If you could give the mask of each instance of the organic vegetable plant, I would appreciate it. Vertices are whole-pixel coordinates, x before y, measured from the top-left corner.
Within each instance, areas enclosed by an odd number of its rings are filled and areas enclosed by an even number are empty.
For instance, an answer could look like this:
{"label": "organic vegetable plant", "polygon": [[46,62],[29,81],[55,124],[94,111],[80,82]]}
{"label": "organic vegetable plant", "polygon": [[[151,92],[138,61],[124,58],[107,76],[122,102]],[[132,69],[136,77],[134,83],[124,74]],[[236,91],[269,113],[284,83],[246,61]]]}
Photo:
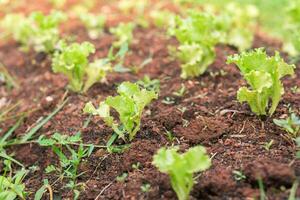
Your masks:
{"label": "organic vegetable plant", "polygon": [[191,147],[186,153],[180,154],[178,152],[178,147],[173,147],[168,149],[164,148],[159,149],[156,154],[153,158],[153,163],[161,172],[166,173],[170,176],[171,183],[172,187],[176,193],[179,200],[185,200],[189,199],[189,195],[194,185],[193,174],[202,171],[207,170],[211,165],[211,161],[209,157],[206,152],[205,148],[201,146]]}
{"label": "organic vegetable plant", "polygon": [[220,14],[216,14],[216,18],[218,23],[218,28],[224,32],[224,38],[219,42],[226,44],[232,45],[238,48],[239,51],[241,52],[247,49],[251,48],[253,42],[254,36],[254,32],[257,18],[259,13],[255,6],[251,5],[242,5],[232,2],[233,3],[228,3],[225,7],[219,8],[223,10]]}
{"label": "organic vegetable plant", "polygon": [[290,65],[284,62],[284,60],[280,57],[279,52],[276,52],[274,56],[270,57],[268,56],[263,48],[259,48],[249,52],[244,52],[238,55],[229,56],[227,60],[227,64],[235,63],[238,67],[249,85],[250,85],[251,89],[249,89],[246,87],[241,87],[237,93],[237,97],[240,102],[247,102],[250,106],[251,110],[258,115],[267,115],[266,111],[269,104],[269,100],[271,100],[272,104],[268,111],[268,114],[271,115],[274,113],[284,92],[284,88],[282,83],[281,78],[287,75],[294,75],[294,65]]}
{"label": "organic vegetable plant", "polygon": [[[110,126],[118,136],[124,140],[126,140],[125,136],[129,135],[128,136],[130,141],[135,137],[136,133],[140,130],[140,126],[142,114],[145,107],[154,99],[158,97],[157,93],[154,91],[150,91],[146,89],[141,89],[137,84],[128,82],[124,82],[118,86],[118,96],[110,96],[106,98],[106,100],[100,103],[98,108],[95,108],[91,102],[90,102],[85,105],[84,112],[102,117],[106,125]],[[119,116],[119,123],[110,113],[110,109],[112,108],[118,112]]]}
{"label": "organic vegetable plant", "polygon": [[116,27],[114,27],[110,29],[110,31],[117,39],[113,44],[113,46],[118,47],[125,43],[130,44],[132,44],[131,43],[133,39],[133,31],[135,27],[134,23],[121,23]]}
{"label": "organic vegetable plant", "polygon": [[295,113],[291,113],[291,114],[288,118],[284,119],[273,119],[273,122],[277,125],[281,127],[287,132],[294,138],[298,137],[300,134],[300,117],[298,117]]}
{"label": "organic vegetable plant", "polygon": [[80,20],[83,22],[88,31],[89,36],[91,39],[95,39],[99,37],[103,32],[103,30],[105,23],[105,16],[101,15],[96,15],[91,13],[85,12],[84,12],[79,15]]}
{"label": "organic vegetable plant", "polygon": [[1,27],[7,32],[7,34],[12,36],[15,40],[21,43],[24,50],[29,50],[30,47],[33,47],[35,51],[42,52],[53,53],[55,46],[59,39],[59,32],[58,25],[67,18],[63,13],[58,11],[55,11],[48,15],[45,15],[40,12],[35,12],[31,13],[29,17],[25,17],[21,14],[7,14],[1,23]]}
{"label": "organic vegetable plant", "polygon": [[300,1],[298,0],[293,0],[289,1],[289,2],[287,10],[286,8],[287,22],[285,28],[285,33],[286,33],[285,37],[285,41],[283,44],[283,49],[292,56],[296,56],[299,55],[300,51]]}
{"label": "organic vegetable plant", "polygon": [[95,52],[95,48],[93,44],[86,42],[81,43],[83,44],[74,43],[67,45],[65,41],[60,41],[57,46],[59,50],[55,52],[52,61],[52,68],[54,72],[59,73],[66,75],[69,81],[69,88],[76,92],[86,92],[93,84],[97,82],[105,79],[107,72],[111,71],[111,64],[105,59],[100,59],[96,60],[92,63],[89,63],[88,58],[90,54]]}
{"label": "organic vegetable plant", "polygon": [[152,10],[150,13],[150,17],[153,21],[154,25],[160,28],[169,27],[169,26],[173,26],[175,17],[175,14],[167,10]]}
{"label": "organic vegetable plant", "polygon": [[178,48],[177,56],[181,62],[181,66],[182,70],[181,77],[185,79],[198,76],[204,73],[209,65],[212,64],[215,58],[215,45],[219,42],[220,34],[217,28],[217,22],[214,16],[207,13],[203,13],[196,11],[190,11],[187,18],[182,18],[176,15],[175,21],[175,25],[170,27],[168,31],[170,35],[174,35],[176,37],[180,44]]}

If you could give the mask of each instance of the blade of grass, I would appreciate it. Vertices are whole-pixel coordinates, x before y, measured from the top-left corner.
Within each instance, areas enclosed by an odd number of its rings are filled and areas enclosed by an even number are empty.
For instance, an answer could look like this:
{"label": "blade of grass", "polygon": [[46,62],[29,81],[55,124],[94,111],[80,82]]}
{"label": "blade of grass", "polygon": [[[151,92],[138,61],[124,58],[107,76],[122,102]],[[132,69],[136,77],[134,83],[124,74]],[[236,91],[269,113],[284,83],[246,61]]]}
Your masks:
{"label": "blade of grass", "polygon": [[31,139],[34,134],[41,128],[54,116],[63,108],[66,103],[67,103],[68,99],[66,99],[63,103],[56,108],[53,112],[44,119],[42,120],[34,127],[24,135],[20,141],[20,143],[23,143]]}
{"label": "blade of grass", "polygon": [[11,157],[12,156],[7,155],[5,151],[0,151],[0,157],[5,158],[3,159],[9,160],[15,163],[24,168],[24,165],[22,164],[18,161]]}
{"label": "blade of grass", "polygon": [[260,194],[260,200],[266,200],[266,196],[263,183],[262,178],[258,178],[258,182]]}
{"label": "blade of grass", "polygon": [[288,200],[296,200],[296,193],[298,188],[299,182],[296,180],[293,184],[291,190],[290,189],[290,194]]}
{"label": "blade of grass", "polygon": [[5,115],[6,115],[12,111],[19,105],[20,105],[21,102],[18,102],[13,105],[9,106],[5,106],[5,108],[1,109],[0,112],[0,121],[4,121],[4,119]]}
{"label": "blade of grass", "polygon": [[10,137],[15,130],[19,127],[23,120],[23,118],[20,118],[15,124],[14,126],[10,128],[0,140],[0,149],[3,144],[4,146],[5,141]]}
{"label": "blade of grass", "polygon": [[8,87],[12,87],[11,86],[15,88],[19,89],[19,85],[9,72],[8,72],[3,63],[0,62],[0,72],[2,72],[4,76],[7,80]]}

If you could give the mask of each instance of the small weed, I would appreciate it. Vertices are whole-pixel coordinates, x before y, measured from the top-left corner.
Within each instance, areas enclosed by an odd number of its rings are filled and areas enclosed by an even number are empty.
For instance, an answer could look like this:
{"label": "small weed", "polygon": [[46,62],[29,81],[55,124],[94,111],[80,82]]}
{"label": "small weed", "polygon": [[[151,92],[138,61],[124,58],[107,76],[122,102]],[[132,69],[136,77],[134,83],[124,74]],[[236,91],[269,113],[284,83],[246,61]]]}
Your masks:
{"label": "small weed", "polygon": [[173,92],[172,94],[176,96],[181,97],[186,93],[186,88],[184,84],[181,84],[181,88],[177,91]]}
{"label": "small weed", "polygon": [[298,117],[295,113],[291,113],[291,114],[288,118],[284,119],[273,119],[273,122],[278,126],[279,126],[285,130],[292,138],[296,138],[300,133],[300,117]]}
{"label": "small weed", "polygon": [[128,173],[123,173],[123,174],[117,177],[116,180],[119,182],[124,182],[128,176]]}
{"label": "small weed", "polygon": [[233,169],[233,173],[232,171],[235,180],[238,181],[245,180],[246,178],[246,176],[244,175],[242,171],[234,170]]}
{"label": "small weed", "polygon": [[[77,178],[83,174],[78,174],[78,168],[83,158],[90,156],[95,146],[91,145],[87,148],[84,148],[81,138],[79,133],[73,136],[69,136],[58,134],[60,133],[55,133],[52,137],[48,139],[43,136],[39,137],[39,145],[47,147],[51,147],[53,151],[58,157],[60,162],[59,166],[50,165],[45,169],[46,173],[54,173],[58,176],[60,180],[66,179],[69,181],[65,187],[71,189],[73,192],[75,197],[78,197],[81,190],[84,184],[77,182]],[[79,143],[77,151],[70,146],[75,143]],[[66,154],[64,149],[68,150]],[[70,153],[70,156],[66,155]]]}
{"label": "small weed", "polygon": [[274,142],[274,141],[272,138],[270,141],[265,143],[263,146],[265,149],[265,150],[270,151],[271,148]]}
{"label": "small weed", "polygon": [[161,101],[163,104],[172,105],[170,104],[175,104],[175,102],[174,98],[170,97],[166,97]]}
{"label": "small weed", "polygon": [[143,184],[141,187],[141,191],[144,193],[148,193],[150,191],[151,187],[151,185],[147,183]]}

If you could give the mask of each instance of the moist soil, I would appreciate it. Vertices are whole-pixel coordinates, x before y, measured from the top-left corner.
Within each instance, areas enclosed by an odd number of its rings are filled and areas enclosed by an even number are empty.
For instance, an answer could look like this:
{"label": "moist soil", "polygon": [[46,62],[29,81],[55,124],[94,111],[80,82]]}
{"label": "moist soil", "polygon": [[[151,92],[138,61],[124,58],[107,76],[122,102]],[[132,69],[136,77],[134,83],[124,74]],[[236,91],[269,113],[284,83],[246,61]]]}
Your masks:
{"label": "moist soil", "polygon": [[[195,183],[190,199],[244,199],[259,198],[258,178],[261,178],[268,199],[288,199],[289,189],[300,174],[300,161],[295,159],[296,147],[282,130],[273,123],[271,119],[285,117],[288,112],[288,105],[299,112],[300,104],[300,93],[294,93],[290,88],[296,86],[300,87],[300,71],[298,66],[295,76],[283,79],[286,91],[274,115],[268,118],[260,118],[254,115],[246,104],[240,104],[236,99],[236,91],[245,83],[236,66],[226,64],[226,57],[238,51],[233,47],[221,45],[216,47],[217,59],[201,77],[183,81],[180,77],[180,63],[169,56],[168,46],[178,44],[174,38],[168,38],[163,30],[151,26],[147,28],[137,27],[134,32],[134,40],[130,47],[131,53],[126,56],[125,67],[140,66],[143,61],[151,56],[153,60],[135,73],[112,73],[108,75],[107,82],[95,84],[87,93],[82,95],[66,91],[67,80],[63,75],[55,74],[51,71],[51,64],[49,56],[31,51],[26,53],[19,50],[19,44],[13,41],[0,41],[0,60],[12,75],[16,77],[20,87],[19,89],[7,90],[4,85],[0,85],[0,99],[8,104],[20,103],[10,115],[14,116],[27,112],[22,124],[14,133],[12,137],[20,137],[41,118],[50,114],[63,99],[68,98],[68,103],[35,135],[36,139],[41,135],[51,136],[55,132],[73,136],[77,131],[81,131],[84,142],[100,145],[105,145],[112,133],[111,129],[104,124],[100,117],[93,117],[87,128],[82,128],[84,123],[89,117],[81,112],[86,102],[91,101],[96,104],[110,95],[115,95],[117,85],[124,81],[136,81],[148,75],[152,78],[159,79],[161,88],[159,98],[150,104],[143,115],[141,129],[126,151],[119,154],[110,154],[104,149],[95,148],[91,156],[83,160],[78,173],[85,172],[77,180],[85,185],[78,199],[176,199],[176,195],[172,190],[168,176],[159,172],[151,163],[153,155],[162,146],[179,145],[182,152],[195,145],[204,145],[212,158],[212,168],[196,176]],[[55,196],[64,199],[73,199],[72,192],[63,187],[66,182],[57,181],[57,177],[45,173],[45,168],[50,164],[58,164],[58,159],[51,149],[32,144],[9,147],[8,152],[13,153],[15,158],[27,167],[36,166],[38,170],[27,175],[24,181],[29,195],[28,199],[33,199],[35,193],[41,186],[45,178],[52,184]],[[75,35],[78,42],[91,41],[98,51],[90,59],[104,57],[107,53],[114,38],[108,32],[109,27],[122,21],[131,20],[121,15],[119,16],[111,15],[107,23],[105,32],[98,40],[90,40],[83,26],[75,20],[67,23],[62,27],[64,35]],[[281,47],[281,43],[258,31],[255,37],[253,47],[266,47],[268,53],[272,54]],[[41,2],[13,9],[26,13],[38,9],[47,12],[49,5]],[[116,12],[113,4],[99,4],[97,8],[108,13]],[[16,122],[17,117],[5,121],[0,124],[3,133]],[[242,171],[246,179],[238,180],[233,175],[233,170]],[[187,91],[180,98],[172,93],[178,91],[184,85]],[[142,192],[141,186],[149,183],[151,187],[148,192]],[[128,177],[122,182],[115,179],[126,172]],[[269,150],[264,149],[264,145],[272,140],[275,141]],[[141,166],[137,169],[131,166],[138,163]],[[166,104],[167,99],[171,100],[172,104]],[[173,137],[168,137],[167,132],[171,133]],[[297,193],[300,197],[300,188]]]}

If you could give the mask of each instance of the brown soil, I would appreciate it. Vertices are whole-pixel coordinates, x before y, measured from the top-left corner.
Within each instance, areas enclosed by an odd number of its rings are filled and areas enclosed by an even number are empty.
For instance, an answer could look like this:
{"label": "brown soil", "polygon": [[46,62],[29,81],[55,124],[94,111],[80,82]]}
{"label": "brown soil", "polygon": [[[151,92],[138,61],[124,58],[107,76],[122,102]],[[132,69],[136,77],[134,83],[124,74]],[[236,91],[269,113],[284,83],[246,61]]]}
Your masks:
{"label": "brown soil", "polygon": [[[81,130],[85,143],[90,143],[104,145],[111,135],[111,131],[99,117],[94,117],[87,128],[81,129],[87,117],[82,111],[84,104],[90,100],[97,103],[109,95],[114,95],[116,86],[123,81],[136,81],[146,74],[161,81],[160,97],[148,107],[149,112],[143,116],[141,129],[128,150],[121,154],[110,154],[101,149],[96,149],[90,157],[84,160],[80,167],[80,172],[86,172],[77,180],[86,184],[85,190],[81,192],[80,199],[119,199],[176,199],[167,175],[161,173],[151,164],[153,154],[162,146],[179,145],[182,151],[197,144],[204,145],[212,157],[213,164],[211,168],[197,177],[195,186],[191,194],[192,199],[235,199],[258,198],[259,194],[257,179],[261,177],[269,199],[287,199],[290,187],[300,174],[300,161],[295,159],[295,146],[285,137],[285,132],[275,126],[272,120],[288,113],[288,104],[299,113],[300,103],[300,95],[292,93],[290,88],[294,86],[300,87],[300,71],[298,66],[295,76],[284,79],[286,91],[281,102],[272,118],[260,119],[252,113],[246,104],[241,105],[236,99],[236,90],[245,83],[236,66],[225,64],[226,56],[237,52],[234,48],[221,45],[216,48],[217,59],[205,74],[192,80],[181,80],[179,62],[171,59],[168,55],[168,46],[176,44],[176,40],[167,38],[162,30],[151,28],[137,28],[134,33],[135,40],[130,48],[132,52],[127,58],[126,66],[140,65],[150,54],[154,59],[136,74],[128,73],[113,73],[109,75],[107,83],[95,84],[86,95],[79,95],[71,92],[67,93],[69,101],[59,113],[41,129],[36,137],[43,134],[48,136],[56,132],[71,135]],[[18,44],[12,41],[1,41],[0,46],[0,60],[17,79],[22,88],[9,91],[0,85],[0,97],[12,103],[21,102],[14,114],[31,110],[21,127],[14,132],[14,137],[20,136],[37,122],[40,117],[48,115],[63,98],[67,81],[64,76],[52,73],[50,58],[44,55],[32,52],[24,53],[18,50]],[[44,170],[47,165],[58,163],[57,158],[49,148],[42,148],[35,144],[12,147],[9,152],[15,152],[15,158],[28,167],[33,165],[38,166],[39,170],[27,176],[25,182],[29,199],[33,199],[34,194],[42,184],[43,179],[47,178],[51,184],[57,179],[53,176],[45,174]],[[102,57],[106,55],[113,38],[108,32],[94,42],[89,39],[85,30],[78,22],[74,21],[63,28],[65,35],[76,34],[78,41],[92,41],[98,50],[94,57]],[[254,47],[264,46],[272,54],[281,44],[259,33],[255,38]],[[53,187],[55,195],[67,199],[72,197],[72,193],[62,187],[64,183],[58,182]],[[46,4],[28,3],[26,7],[18,8],[25,13],[38,9],[48,10]],[[245,180],[238,181],[234,179],[233,170],[240,170],[247,176]],[[0,128],[5,132],[17,119],[11,119],[0,124]],[[171,94],[180,89],[182,83],[188,90],[181,98]],[[114,5],[99,5],[99,9],[105,9],[116,13]],[[115,178],[125,172],[129,174],[124,182],[117,182]],[[141,191],[141,186],[147,183],[152,186],[147,194]],[[168,105],[161,102],[168,97],[174,99],[174,104]],[[274,143],[268,152],[263,145],[273,139]],[[120,16],[109,21],[107,27],[124,18]],[[166,135],[167,130],[176,138],[170,141]],[[138,163],[142,166],[136,170],[131,166]],[[226,75],[220,75],[220,70],[225,71]],[[300,188],[297,193],[300,197]]]}

